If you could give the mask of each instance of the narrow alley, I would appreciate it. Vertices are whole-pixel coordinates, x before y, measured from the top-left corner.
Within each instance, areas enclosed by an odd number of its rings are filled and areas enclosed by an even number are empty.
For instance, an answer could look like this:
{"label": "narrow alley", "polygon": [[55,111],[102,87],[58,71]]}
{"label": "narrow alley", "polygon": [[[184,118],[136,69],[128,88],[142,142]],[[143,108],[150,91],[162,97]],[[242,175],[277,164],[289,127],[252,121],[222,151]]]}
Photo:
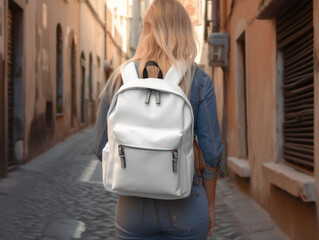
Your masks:
{"label": "narrow alley", "polygon": [[[211,168],[220,158],[220,175],[218,179],[215,206],[216,220],[214,234],[207,240],[319,240],[319,0],[0,0],[0,240],[24,240],[115,239],[114,218],[117,196],[106,192],[102,183],[102,164],[92,152],[93,127],[99,120],[97,113],[100,108],[101,94],[119,68],[132,60],[142,63],[138,73],[143,76],[143,61],[155,60],[165,77],[168,71],[167,63],[174,66],[174,62],[196,63],[197,67],[205,71],[212,81],[195,82],[198,107],[203,106],[203,117],[196,113],[194,120],[214,119],[206,131],[211,140],[199,147],[208,151],[203,158]],[[191,103],[194,78],[182,74],[184,79],[180,84],[185,93],[189,86]],[[164,28],[149,24],[148,16],[161,16]],[[177,4],[181,12],[172,14],[170,5],[154,6],[159,3]],[[160,94],[153,94],[159,104],[163,99]],[[174,120],[170,113],[176,111],[172,108],[164,116]],[[184,219],[170,214],[171,221]],[[148,104],[149,90],[143,100]],[[206,101],[213,103],[211,108],[206,106]],[[174,150],[173,171],[176,162]]]}
{"label": "narrow alley", "polygon": [[[116,202],[116,196],[106,192],[101,182],[101,164],[91,152],[91,143],[93,128],[83,130],[79,133],[68,138],[27,164],[20,167],[15,171],[9,173],[9,177],[1,180],[0,185],[0,239],[7,240],[57,240],[80,239],[90,240],[107,239],[116,239],[113,225]],[[230,240],[283,240],[288,239],[276,226],[265,211],[260,208],[252,199],[238,191],[230,177],[218,179],[216,202],[216,222],[214,234],[208,239],[221,240],[232,239]]]}

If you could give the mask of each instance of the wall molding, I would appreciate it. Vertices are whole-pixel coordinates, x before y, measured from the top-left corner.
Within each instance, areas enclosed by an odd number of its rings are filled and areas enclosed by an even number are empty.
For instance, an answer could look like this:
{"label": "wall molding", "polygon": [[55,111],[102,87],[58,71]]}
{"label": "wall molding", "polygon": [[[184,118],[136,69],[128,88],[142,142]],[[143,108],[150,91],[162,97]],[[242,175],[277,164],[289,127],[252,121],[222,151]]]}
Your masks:
{"label": "wall molding", "polygon": [[305,202],[316,202],[316,185],[315,178],[306,174],[300,172],[284,164],[272,162],[266,162],[268,163],[263,163],[262,170],[264,177],[273,184],[289,193],[295,197],[299,197]]}
{"label": "wall molding", "polygon": [[243,178],[250,178],[251,174],[251,170],[250,165],[248,160],[244,159],[240,159],[236,157],[228,157],[227,160],[227,166],[239,176]]}

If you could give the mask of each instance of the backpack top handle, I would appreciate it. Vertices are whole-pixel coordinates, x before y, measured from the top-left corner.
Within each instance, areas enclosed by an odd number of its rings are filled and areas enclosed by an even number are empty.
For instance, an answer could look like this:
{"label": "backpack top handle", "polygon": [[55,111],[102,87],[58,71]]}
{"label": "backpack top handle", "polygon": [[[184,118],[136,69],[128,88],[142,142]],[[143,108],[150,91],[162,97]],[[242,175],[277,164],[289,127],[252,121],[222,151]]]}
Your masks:
{"label": "backpack top handle", "polygon": [[163,75],[162,71],[158,65],[155,61],[151,60],[152,61],[148,61],[145,65],[143,72],[143,78],[148,78],[148,73],[146,68],[149,66],[154,66],[158,68],[159,70],[158,77],[159,79],[163,79]]}

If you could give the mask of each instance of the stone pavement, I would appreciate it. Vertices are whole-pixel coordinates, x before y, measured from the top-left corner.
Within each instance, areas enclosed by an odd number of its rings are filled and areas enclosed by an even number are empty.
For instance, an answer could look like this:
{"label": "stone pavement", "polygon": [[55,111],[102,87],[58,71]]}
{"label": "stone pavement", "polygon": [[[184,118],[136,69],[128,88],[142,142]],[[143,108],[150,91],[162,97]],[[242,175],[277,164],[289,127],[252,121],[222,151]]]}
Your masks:
{"label": "stone pavement", "polygon": [[[65,140],[29,163],[20,167],[15,172],[10,172],[8,179],[0,179],[0,240],[63,240],[74,239],[97,240],[115,239],[113,223],[116,203],[116,196],[105,191],[101,182],[101,164],[91,152],[91,141],[93,129],[89,128]],[[277,228],[270,218],[253,200],[239,192],[235,187],[231,178],[227,177],[218,179],[216,203],[216,224],[214,234],[208,239],[221,240],[231,239],[272,240],[288,240]]]}
{"label": "stone pavement", "polygon": [[213,235],[208,240],[220,240],[233,239],[240,240],[238,239],[257,240],[287,240],[289,239],[283,232],[278,229],[276,225],[271,219],[270,215],[259,206],[256,202],[246,195],[238,191],[234,184],[233,180],[229,177],[219,178],[217,182],[215,210],[215,219],[216,223]]}

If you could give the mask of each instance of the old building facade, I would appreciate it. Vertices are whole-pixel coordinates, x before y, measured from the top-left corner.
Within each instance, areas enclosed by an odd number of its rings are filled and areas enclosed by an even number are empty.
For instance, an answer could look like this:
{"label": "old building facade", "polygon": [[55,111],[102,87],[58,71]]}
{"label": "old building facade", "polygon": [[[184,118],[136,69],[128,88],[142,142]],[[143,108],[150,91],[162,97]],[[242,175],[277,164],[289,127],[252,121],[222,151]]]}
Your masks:
{"label": "old building facade", "polygon": [[[105,0],[96,1],[90,0],[81,1],[77,0],[36,0],[32,1],[24,0],[6,0],[0,2],[0,58],[1,100],[0,107],[1,115],[0,126],[1,138],[0,143],[1,147],[0,166],[1,177],[5,177],[8,171],[21,163],[25,163],[65,138],[94,122],[94,101],[96,101],[99,89],[99,83],[104,77],[103,69],[105,54]],[[88,22],[92,25],[91,29],[86,26]],[[80,36],[84,32],[88,37]],[[89,70],[91,65],[91,76]]]}
{"label": "old building facade", "polygon": [[140,33],[142,28],[142,18],[146,10],[152,1],[153,0],[107,0],[107,44],[106,42],[107,50],[107,63],[110,65],[111,69],[115,69],[119,66],[125,61],[133,56],[136,50],[137,45],[139,40]]}
{"label": "old building facade", "polygon": [[[138,43],[142,25],[142,19],[147,9],[154,0],[107,0],[107,61],[113,68],[113,69],[119,66],[126,60],[134,55]],[[206,0],[181,0],[181,2],[188,12],[190,16],[198,36],[199,43],[198,56],[196,59],[197,64],[211,74],[211,68],[208,64],[207,53],[208,55],[208,45],[205,39],[205,28],[207,27],[206,6]]]}
{"label": "old building facade", "polygon": [[106,55],[107,63],[109,63],[111,70],[115,69],[119,66],[130,57],[129,50],[128,38],[129,30],[128,2],[127,0],[113,1],[115,0],[107,0],[107,34],[106,47],[107,51]]}
{"label": "old building facade", "polygon": [[81,127],[82,125],[84,127],[95,123],[96,108],[96,104],[101,91],[105,83],[104,68],[106,56],[105,44],[106,38],[106,1],[104,0],[95,1],[91,0],[84,1],[81,1],[80,6],[80,56],[79,54],[80,61],[80,86],[79,84],[80,90],[79,97],[80,101],[79,106]]}
{"label": "old building facade", "polygon": [[292,239],[319,239],[318,231],[319,167],[319,40],[319,0],[289,1],[259,0],[227,0],[218,1],[219,5],[220,22],[218,26],[220,32],[229,33],[230,46],[228,71],[224,71],[225,77],[227,129],[226,141],[227,157],[227,166],[234,177],[238,187],[248,194],[269,213],[283,231]]}

